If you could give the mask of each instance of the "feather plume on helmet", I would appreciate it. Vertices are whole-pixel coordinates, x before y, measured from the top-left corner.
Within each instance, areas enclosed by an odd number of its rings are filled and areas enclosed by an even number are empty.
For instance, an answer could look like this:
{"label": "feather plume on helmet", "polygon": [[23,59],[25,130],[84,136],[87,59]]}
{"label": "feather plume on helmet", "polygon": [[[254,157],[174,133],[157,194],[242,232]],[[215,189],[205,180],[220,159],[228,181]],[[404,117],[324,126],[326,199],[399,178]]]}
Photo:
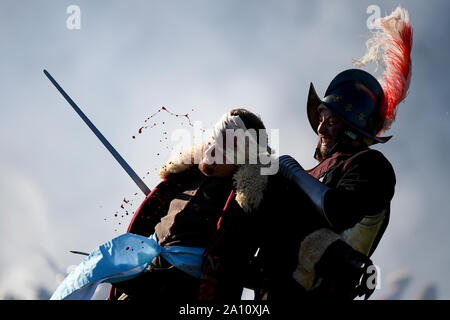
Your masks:
{"label": "feather plume on helmet", "polygon": [[395,120],[396,113],[398,104],[406,97],[409,88],[411,77],[411,52],[413,40],[413,34],[408,12],[403,8],[399,6],[388,16],[379,19],[374,23],[379,23],[381,31],[374,32],[371,38],[366,42],[367,50],[365,55],[360,59],[354,61],[354,65],[358,67],[364,66],[371,62],[375,62],[378,67],[381,63],[385,69],[378,80],[383,88],[384,94],[384,103],[381,112],[381,116],[384,121],[382,129],[380,133],[389,129]]}

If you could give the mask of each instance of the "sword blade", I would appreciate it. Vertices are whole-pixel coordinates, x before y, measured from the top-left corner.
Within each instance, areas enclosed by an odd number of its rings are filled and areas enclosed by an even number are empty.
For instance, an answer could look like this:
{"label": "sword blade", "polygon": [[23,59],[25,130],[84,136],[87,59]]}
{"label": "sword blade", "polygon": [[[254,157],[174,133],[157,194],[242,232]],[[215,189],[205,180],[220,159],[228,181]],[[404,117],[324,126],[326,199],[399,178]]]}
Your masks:
{"label": "sword blade", "polygon": [[70,253],[82,255],[89,256],[89,254],[84,252],[78,251],[69,251]]}
{"label": "sword blade", "polygon": [[48,72],[47,70],[42,70],[47,77],[62,95],[65,99],[72,107],[91,130],[119,163],[141,190],[146,196],[150,193],[150,190],[132,168],[128,164],[109,142],[102,134],[87,117],[71,98],[68,95]]}

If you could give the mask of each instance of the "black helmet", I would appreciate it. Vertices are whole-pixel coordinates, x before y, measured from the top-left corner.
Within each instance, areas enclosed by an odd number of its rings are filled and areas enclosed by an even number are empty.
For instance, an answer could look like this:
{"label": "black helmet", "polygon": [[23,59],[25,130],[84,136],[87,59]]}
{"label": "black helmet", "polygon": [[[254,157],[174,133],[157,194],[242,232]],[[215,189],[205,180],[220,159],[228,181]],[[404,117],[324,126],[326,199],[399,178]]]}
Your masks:
{"label": "black helmet", "polygon": [[379,82],[369,73],[359,69],[349,69],[338,74],[331,82],[327,89],[323,101],[319,98],[311,82],[307,105],[307,112],[309,121],[313,129],[316,133],[320,122],[318,106],[322,104],[332,111],[336,117],[340,119],[352,129],[363,136],[371,139],[375,142],[385,143],[393,136],[383,137],[376,136],[382,128],[384,122],[381,111],[384,101],[384,92]]}

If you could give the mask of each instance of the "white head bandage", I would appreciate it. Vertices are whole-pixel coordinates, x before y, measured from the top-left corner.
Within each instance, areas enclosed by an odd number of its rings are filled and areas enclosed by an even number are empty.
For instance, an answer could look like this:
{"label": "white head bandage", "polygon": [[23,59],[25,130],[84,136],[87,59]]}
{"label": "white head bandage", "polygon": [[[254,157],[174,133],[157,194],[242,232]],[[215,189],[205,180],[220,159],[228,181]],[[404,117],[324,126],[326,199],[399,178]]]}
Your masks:
{"label": "white head bandage", "polygon": [[[213,142],[205,152],[210,155],[212,150],[215,149],[214,162],[218,164],[223,163],[223,156],[225,153],[225,160],[227,164],[254,164],[258,163],[259,154],[263,153],[267,154],[267,147],[260,147],[257,142],[257,134],[255,129],[247,129],[241,118],[237,115],[232,115],[229,111],[217,122],[213,129]],[[224,141],[226,147],[224,151],[223,145]]]}

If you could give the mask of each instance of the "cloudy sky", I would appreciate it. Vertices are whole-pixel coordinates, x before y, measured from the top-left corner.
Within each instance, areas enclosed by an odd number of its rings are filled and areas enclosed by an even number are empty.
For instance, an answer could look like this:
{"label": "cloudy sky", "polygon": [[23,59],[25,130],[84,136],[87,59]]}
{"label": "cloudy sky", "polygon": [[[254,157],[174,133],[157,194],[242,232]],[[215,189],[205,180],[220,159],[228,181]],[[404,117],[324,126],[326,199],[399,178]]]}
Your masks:
{"label": "cloudy sky", "polygon": [[[400,2],[394,1],[234,1],[99,1],[1,0],[0,5],[1,69],[0,88],[0,199],[3,209],[0,214],[0,299],[47,299],[69,267],[80,262],[81,256],[70,254],[69,250],[91,251],[95,246],[124,232],[133,212],[143,199],[141,192],[45,77],[41,70],[47,69],[152,189],[159,181],[155,173],[177,142],[172,140],[172,134],[178,129],[188,130],[185,136],[191,136],[192,130],[186,117],[172,115],[188,113],[191,121],[200,121],[204,128],[210,127],[229,108],[244,107],[260,114],[268,128],[280,129],[279,153],[292,154],[305,168],[315,165],[312,155],[317,139],[306,119],[305,107],[309,83],[313,82],[319,94],[323,95],[328,84],[337,73],[352,67],[352,59],[363,56],[369,31],[367,21],[373,12],[366,12],[370,5],[376,5],[382,14],[390,13]],[[389,227],[373,258],[381,270],[382,283],[373,298],[381,297],[389,292],[389,275],[398,270],[407,270],[413,279],[403,298],[413,299],[422,287],[429,283],[437,283],[439,298],[450,299],[449,267],[450,181],[450,119],[448,101],[450,48],[448,39],[450,3],[444,0],[421,1],[403,0],[400,4],[409,10],[414,29],[413,74],[409,95],[399,108],[397,119],[389,133],[395,136],[388,144],[378,147],[393,164],[398,179]],[[69,29],[67,7],[77,5],[81,11],[80,29]],[[365,69],[374,74],[375,65]],[[158,111],[164,106],[172,113]]]}

